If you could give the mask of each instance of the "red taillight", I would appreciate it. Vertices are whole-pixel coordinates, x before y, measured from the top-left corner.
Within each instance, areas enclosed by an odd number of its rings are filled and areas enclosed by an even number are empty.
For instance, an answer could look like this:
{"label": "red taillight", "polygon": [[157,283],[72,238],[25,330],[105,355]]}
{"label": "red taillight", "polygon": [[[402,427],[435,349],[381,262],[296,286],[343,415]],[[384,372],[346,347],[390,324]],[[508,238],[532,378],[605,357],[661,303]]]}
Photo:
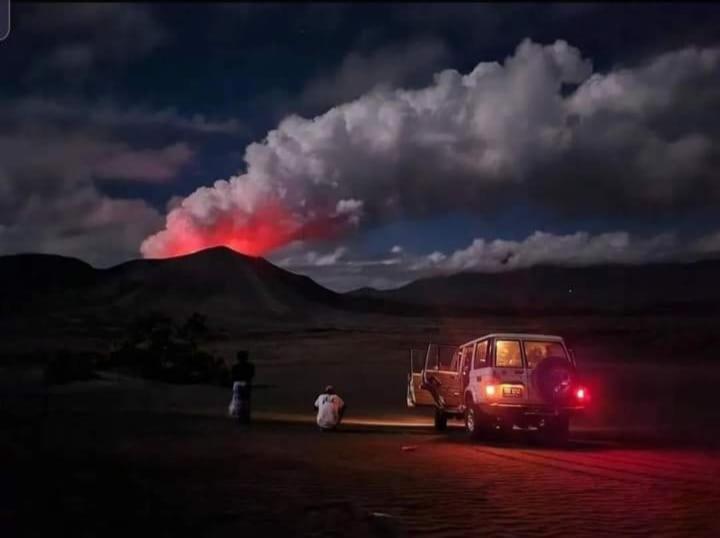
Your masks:
{"label": "red taillight", "polygon": [[585,400],[586,396],[586,390],[583,388],[578,388],[576,392],[576,396],[578,400]]}
{"label": "red taillight", "polygon": [[490,397],[494,396],[496,391],[496,389],[495,385],[487,385],[485,388],[486,395]]}

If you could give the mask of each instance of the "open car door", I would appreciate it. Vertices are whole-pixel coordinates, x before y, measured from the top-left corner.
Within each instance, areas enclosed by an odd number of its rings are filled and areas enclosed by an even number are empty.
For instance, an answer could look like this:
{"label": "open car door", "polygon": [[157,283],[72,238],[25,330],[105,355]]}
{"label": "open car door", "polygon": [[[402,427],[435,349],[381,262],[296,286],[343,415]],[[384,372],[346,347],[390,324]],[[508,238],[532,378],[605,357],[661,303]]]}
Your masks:
{"label": "open car door", "polygon": [[461,380],[459,371],[460,359],[460,349],[447,346],[439,346],[435,344],[430,344],[427,349],[425,366],[422,373],[422,383],[421,387],[431,394],[436,406],[445,410],[450,410],[458,407],[462,402]]}
{"label": "open car door", "polygon": [[409,349],[410,369],[408,374],[407,393],[407,407],[426,406],[435,406],[435,400],[431,392],[423,388],[423,380],[427,357],[426,351],[415,349]]}

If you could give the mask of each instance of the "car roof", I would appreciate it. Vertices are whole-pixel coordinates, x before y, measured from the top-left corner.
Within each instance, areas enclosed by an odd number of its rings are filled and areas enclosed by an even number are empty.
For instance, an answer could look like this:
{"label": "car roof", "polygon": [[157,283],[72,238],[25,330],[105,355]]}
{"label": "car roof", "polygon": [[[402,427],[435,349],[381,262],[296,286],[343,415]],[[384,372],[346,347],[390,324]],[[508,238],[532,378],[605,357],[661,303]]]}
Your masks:
{"label": "car roof", "polygon": [[520,333],[491,333],[466,342],[463,345],[490,338],[512,339],[531,340],[537,340],[563,342],[562,336],[542,334]]}

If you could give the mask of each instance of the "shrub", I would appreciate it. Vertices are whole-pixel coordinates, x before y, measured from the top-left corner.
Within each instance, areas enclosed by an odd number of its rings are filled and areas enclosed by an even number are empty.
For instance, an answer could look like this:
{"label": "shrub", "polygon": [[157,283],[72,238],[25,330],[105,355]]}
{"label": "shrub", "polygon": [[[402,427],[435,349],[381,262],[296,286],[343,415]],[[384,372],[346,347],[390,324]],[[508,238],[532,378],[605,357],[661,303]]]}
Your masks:
{"label": "shrub", "polygon": [[91,379],[96,378],[95,369],[98,359],[98,355],[94,353],[80,352],[72,352],[66,349],[61,349],[52,354],[45,367],[45,379],[48,384],[60,384]]}
{"label": "shrub", "polygon": [[226,384],[230,376],[223,360],[199,348],[197,344],[209,334],[204,316],[194,312],[182,325],[176,325],[167,317],[156,314],[151,314],[135,320],[129,325],[127,337],[110,353],[109,365],[146,378],[175,383],[197,383]]}

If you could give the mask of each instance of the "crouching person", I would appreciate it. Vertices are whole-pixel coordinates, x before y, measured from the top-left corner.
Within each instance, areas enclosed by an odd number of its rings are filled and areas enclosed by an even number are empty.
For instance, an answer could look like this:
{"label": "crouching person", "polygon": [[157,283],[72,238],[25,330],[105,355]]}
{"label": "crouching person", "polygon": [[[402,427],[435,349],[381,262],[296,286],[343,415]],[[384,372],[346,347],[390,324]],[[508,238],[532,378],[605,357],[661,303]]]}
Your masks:
{"label": "crouching person", "polygon": [[236,363],[237,364],[233,365],[231,373],[233,381],[232,394],[232,399],[228,410],[230,415],[235,418],[241,423],[250,423],[250,410],[252,382],[255,372],[254,365],[248,361],[248,355],[247,351],[238,351]]}
{"label": "crouching person", "polygon": [[317,423],[322,431],[327,431],[334,430],[340,423],[346,410],[346,406],[343,400],[336,394],[333,386],[329,385],[325,388],[323,393],[318,396],[314,404],[315,409],[317,409]]}

